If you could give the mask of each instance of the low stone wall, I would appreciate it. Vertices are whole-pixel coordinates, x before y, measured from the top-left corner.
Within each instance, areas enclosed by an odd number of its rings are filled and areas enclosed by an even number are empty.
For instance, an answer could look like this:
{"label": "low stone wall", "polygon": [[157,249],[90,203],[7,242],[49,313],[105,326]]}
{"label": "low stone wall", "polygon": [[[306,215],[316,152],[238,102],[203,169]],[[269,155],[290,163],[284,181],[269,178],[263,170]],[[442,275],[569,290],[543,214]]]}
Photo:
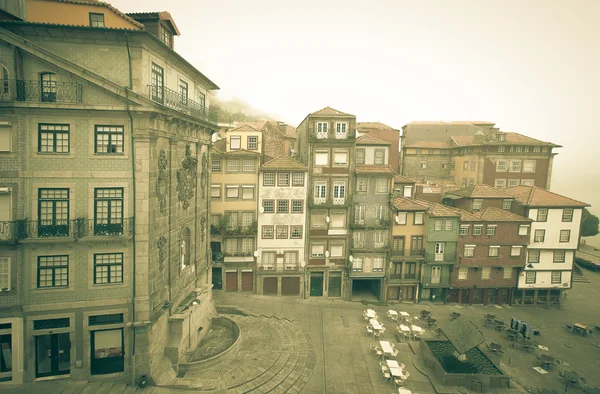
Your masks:
{"label": "low stone wall", "polygon": [[[473,374],[463,374],[447,373],[437,359],[425,341],[421,338],[420,349],[420,354],[425,365],[430,371],[434,373],[438,380],[445,386],[461,386],[473,391],[486,392],[490,389],[497,388],[510,388],[510,378],[505,375]],[[489,360],[494,364],[493,361]],[[498,369],[500,368],[496,365]]]}
{"label": "low stone wall", "polygon": [[241,332],[238,325],[233,321],[224,317],[214,317],[212,320],[211,326],[222,326],[230,328],[234,335],[235,339],[231,346],[219,354],[205,359],[191,362],[179,363],[177,369],[178,374],[183,374],[192,369],[202,369],[211,367],[218,363],[234,358],[236,356],[239,349],[239,345],[241,338]]}

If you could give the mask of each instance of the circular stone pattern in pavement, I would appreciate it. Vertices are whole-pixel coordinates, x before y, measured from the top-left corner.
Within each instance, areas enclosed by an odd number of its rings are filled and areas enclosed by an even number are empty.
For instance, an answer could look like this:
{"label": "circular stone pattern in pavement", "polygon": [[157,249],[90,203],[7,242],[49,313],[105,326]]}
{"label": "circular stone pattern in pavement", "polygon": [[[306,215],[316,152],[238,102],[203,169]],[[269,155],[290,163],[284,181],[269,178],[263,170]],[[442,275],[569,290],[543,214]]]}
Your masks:
{"label": "circular stone pattern in pavement", "polygon": [[241,393],[275,393],[300,392],[312,376],[316,363],[316,354],[309,337],[292,322],[271,317],[231,315],[221,315],[236,322],[240,330],[240,340],[235,357],[224,357],[223,361],[214,364],[207,368],[200,365],[196,368],[192,365],[183,378],[177,378],[178,385],[193,387],[198,391],[212,391],[216,389],[226,389],[230,392]]}

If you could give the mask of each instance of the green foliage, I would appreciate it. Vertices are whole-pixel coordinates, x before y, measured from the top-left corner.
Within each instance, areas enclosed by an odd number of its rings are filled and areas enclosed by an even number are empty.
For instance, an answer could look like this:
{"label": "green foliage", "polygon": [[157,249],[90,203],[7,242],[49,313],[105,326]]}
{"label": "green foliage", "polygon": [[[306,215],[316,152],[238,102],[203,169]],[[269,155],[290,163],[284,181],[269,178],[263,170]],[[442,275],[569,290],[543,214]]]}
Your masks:
{"label": "green foliage", "polygon": [[599,234],[599,218],[590,212],[585,207],[584,209],[582,217],[581,236],[584,237],[594,236]]}

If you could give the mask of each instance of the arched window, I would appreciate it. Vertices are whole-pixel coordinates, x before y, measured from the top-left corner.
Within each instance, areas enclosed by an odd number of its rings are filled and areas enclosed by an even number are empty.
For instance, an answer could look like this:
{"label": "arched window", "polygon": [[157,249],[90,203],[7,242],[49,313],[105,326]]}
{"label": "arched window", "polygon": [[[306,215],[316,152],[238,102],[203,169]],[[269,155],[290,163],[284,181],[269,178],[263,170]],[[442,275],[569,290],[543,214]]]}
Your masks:
{"label": "arched window", "polygon": [[40,74],[41,86],[41,102],[56,102],[56,81],[54,73],[47,72]]}
{"label": "arched window", "polygon": [[183,229],[180,244],[180,253],[181,267],[182,269],[190,265],[191,257],[190,255],[191,251],[191,233],[188,227]]}
{"label": "arched window", "polygon": [[1,76],[2,86],[2,94],[7,96],[10,92],[10,84],[8,70],[4,65],[0,64],[1,73],[0,78]]}

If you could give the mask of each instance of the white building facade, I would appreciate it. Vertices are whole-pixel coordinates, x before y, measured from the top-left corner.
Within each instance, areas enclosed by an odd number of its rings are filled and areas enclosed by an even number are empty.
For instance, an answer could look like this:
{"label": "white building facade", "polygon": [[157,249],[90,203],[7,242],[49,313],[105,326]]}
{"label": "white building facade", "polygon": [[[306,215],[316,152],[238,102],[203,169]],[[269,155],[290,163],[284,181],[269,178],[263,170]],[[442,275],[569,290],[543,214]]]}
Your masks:
{"label": "white building facade", "polygon": [[306,220],[306,206],[307,166],[287,156],[281,156],[270,161],[261,166],[259,175],[258,200],[259,208],[256,258],[257,264],[257,293],[266,295],[303,296],[304,283]]}

